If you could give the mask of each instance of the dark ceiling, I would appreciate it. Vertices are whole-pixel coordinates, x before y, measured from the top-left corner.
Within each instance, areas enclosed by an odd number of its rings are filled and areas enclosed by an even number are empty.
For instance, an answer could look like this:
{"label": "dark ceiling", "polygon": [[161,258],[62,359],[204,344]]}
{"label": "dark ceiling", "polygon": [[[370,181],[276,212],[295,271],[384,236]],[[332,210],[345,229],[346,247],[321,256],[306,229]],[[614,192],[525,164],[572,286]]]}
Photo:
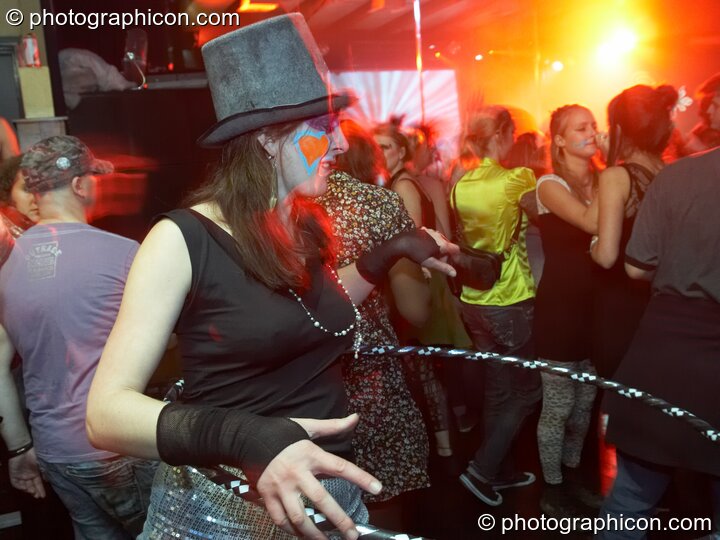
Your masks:
{"label": "dark ceiling", "polygon": [[[656,38],[658,47],[686,48],[701,44],[703,55],[710,53],[707,62],[716,64],[720,49],[720,0],[586,0],[582,3],[563,0],[420,0],[422,29],[423,56],[426,67],[457,67],[471,61],[478,52],[492,50],[501,51],[507,56],[530,57],[541,50],[547,55],[567,53],[583,34],[602,32],[602,28],[579,28],[573,26],[574,14],[581,10],[599,10],[625,18],[641,9],[650,14],[661,30]],[[288,11],[299,11],[304,14],[332,70],[393,69],[412,69],[415,65],[415,26],[413,14],[413,0],[275,0],[279,7],[271,13],[241,13],[241,26]],[[123,53],[124,35],[119,29],[105,28],[99,40],[98,32],[80,28],[63,27],[58,30],[58,48],[73,46],[85,47],[97,52],[109,62],[118,65]],[[247,0],[102,0],[102,11],[159,10],[232,12]],[[169,60],[166,52],[172,45],[175,49],[192,47],[192,34],[186,30],[153,27],[147,29],[150,41],[150,63],[159,71]],[[42,0],[57,10],[98,11],[98,3],[79,0]],[[210,38],[213,30],[207,29],[211,33],[200,37],[200,42]],[[214,34],[228,30],[216,28]],[[267,0],[250,0],[254,4]]]}

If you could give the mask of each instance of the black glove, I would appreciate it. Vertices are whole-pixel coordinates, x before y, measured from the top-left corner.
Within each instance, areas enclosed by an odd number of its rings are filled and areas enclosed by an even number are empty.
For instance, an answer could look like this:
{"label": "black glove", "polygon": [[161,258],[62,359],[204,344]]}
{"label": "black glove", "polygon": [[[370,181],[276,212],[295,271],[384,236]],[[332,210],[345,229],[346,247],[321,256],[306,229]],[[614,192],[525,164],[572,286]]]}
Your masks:
{"label": "black glove", "polygon": [[162,460],[171,465],[211,466],[225,464],[241,468],[251,484],[255,485],[269,463],[286,447],[300,440],[309,439],[307,432],[298,424],[286,418],[264,417],[232,409],[171,403],[163,408],[158,419],[157,430],[157,447]]}
{"label": "black glove", "polygon": [[440,248],[430,234],[420,229],[412,229],[401,233],[397,235],[359,257],[356,262],[356,267],[361,276],[367,281],[375,285],[381,283],[394,264],[402,258],[407,258],[419,264],[429,258],[440,255]]}

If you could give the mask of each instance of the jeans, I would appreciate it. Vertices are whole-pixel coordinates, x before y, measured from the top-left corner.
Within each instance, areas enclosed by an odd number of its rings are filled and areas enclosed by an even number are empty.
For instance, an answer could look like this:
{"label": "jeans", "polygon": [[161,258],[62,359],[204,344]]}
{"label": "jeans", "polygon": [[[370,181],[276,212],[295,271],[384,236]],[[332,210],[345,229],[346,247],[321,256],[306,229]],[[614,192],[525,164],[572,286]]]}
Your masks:
{"label": "jeans", "polygon": [[76,540],[122,540],[133,539],[139,535],[142,530],[149,504],[150,489],[158,462],[127,457],[119,456],[109,459],[76,463],[51,463],[38,459],[38,463],[45,479],[49,482],[67,509],[72,519]]}
{"label": "jeans", "polygon": [[[617,474],[613,486],[600,511],[600,517],[608,520],[607,516],[614,517],[619,523],[621,515],[625,520],[632,519],[633,525],[640,518],[650,518],[654,517],[657,505],[672,479],[673,469],[649,463],[632,457],[617,451]],[[605,540],[641,540],[647,538],[646,530],[606,530],[596,534],[596,539]],[[713,509],[716,533],[705,538],[717,538],[718,522],[720,518],[720,478],[714,478],[712,482],[713,502]]]}
{"label": "jeans", "polygon": [[[515,472],[508,457],[513,443],[526,417],[533,412],[542,395],[541,379],[538,372],[495,362],[483,362],[485,392],[483,417],[484,423],[483,442],[474,457],[474,468],[489,481],[511,477]],[[462,316],[476,350],[504,355],[515,355],[526,358],[533,356],[532,334],[533,300],[527,300],[510,306],[484,306],[462,303]]]}

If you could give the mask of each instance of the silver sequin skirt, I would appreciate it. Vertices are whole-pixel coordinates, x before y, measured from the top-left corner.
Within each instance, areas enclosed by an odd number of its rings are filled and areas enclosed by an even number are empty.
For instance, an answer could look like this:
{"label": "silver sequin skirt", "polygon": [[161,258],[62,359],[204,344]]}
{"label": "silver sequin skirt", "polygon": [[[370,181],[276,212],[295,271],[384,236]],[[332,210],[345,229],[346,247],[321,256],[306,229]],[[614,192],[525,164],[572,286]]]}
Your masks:
{"label": "silver sequin skirt", "polygon": [[[189,540],[288,539],[295,538],[276,526],[262,506],[246,501],[214,483],[198,472],[192,472],[191,467],[174,467],[161,462],[154,480],[146,523],[138,540],[157,540],[176,539]],[[368,512],[361,498],[361,489],[344,479],[332,478],[320,480],[325,488],[356,524],[367,524]],[[235,468],[234,473],[242,474]],[[341,538],[337,536],[330,535],[331,538]]]}

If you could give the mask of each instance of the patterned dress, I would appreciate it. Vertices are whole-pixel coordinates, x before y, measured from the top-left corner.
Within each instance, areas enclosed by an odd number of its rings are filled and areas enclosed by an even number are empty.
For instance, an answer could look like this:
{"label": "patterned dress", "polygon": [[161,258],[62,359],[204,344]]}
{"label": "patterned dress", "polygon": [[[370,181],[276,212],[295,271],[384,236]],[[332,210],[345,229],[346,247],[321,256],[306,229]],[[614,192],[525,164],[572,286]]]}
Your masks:
{"label": "patterned dress", "polygon": [[[383,483],[383,490],[379,496],[365,495],[365,502],[377,502],[389,499],[403,492],[430,486],[427,470],[428,442],[421,414],[410,394],[403,373],[402,363],[399,358],[365,356],[355,360],[353,355],[345,355],[342,360],[350,412],[357,412],[360,416],[353,443],[357,465],[376,476]],[[415,227],[396,193],[380,187],[365,184],[341,172],[334,172],[328,180],[328,191],[317,201],[324,207],[331,219],[338,246],[338,266],[342,267],[352,263],[363,253],[401,232]],[[389,320],[388,309],[379,290],[375,288],[359,308],[362,318],[359,327],[364,345],[400,344]]]}

